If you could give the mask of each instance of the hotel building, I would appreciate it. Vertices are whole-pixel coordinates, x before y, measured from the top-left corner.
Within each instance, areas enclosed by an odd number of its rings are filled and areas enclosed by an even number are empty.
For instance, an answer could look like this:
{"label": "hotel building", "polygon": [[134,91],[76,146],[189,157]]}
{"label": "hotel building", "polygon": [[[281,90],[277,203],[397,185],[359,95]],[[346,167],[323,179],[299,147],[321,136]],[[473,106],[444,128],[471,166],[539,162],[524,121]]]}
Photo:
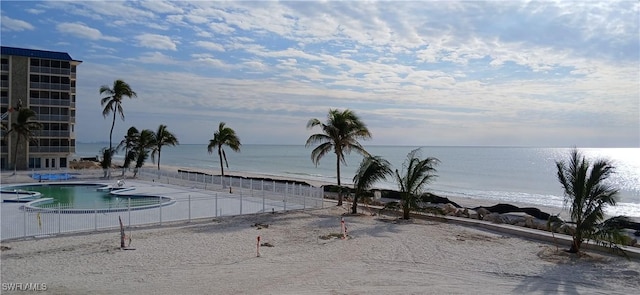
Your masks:
{"label": "hotel building", "polygon": [[[36,169],[48,169],[67,168],[70,156],[75,153],[76,82],[76,67],[82,62],[72,59],[68,53],[9,47],[1,46],[1,59],[0,110],[3,128],[1,132],[2,139],[0,145],[0,169],[14,169],[14,165],[17,170]],[[21,140],[16,148],[17,135],[13,132],[8,134],[16,120],[18,112],[15,110],[19,107],[32,109],[37,114],[31,121],[42,123],[42,129],[35,131],[32,141]]]}

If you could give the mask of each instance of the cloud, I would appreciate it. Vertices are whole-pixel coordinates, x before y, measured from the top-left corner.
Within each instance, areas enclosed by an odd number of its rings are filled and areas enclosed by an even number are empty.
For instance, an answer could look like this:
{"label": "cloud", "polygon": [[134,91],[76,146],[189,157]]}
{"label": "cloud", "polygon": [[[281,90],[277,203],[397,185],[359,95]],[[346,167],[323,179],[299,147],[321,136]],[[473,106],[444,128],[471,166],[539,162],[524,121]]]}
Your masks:
{"label": "cloud", "polygon": [[208,41],[195,41],[197,42],[193,42],[193,44],[199,47],[201,47],[209,50],[216,51],[224,52],[225,50],[223,46],[217,43],[212,42]]}
{"label": "cloud", "polygon": [[152,1],[144,1],[140,2],[141,5],[146,8],[154,12],[158,13],[162,13],[166,14],[170,13],[181,14],[184,12],[182,8],[178,7],[171,2],[165,1],[154,0]]}
{"label": "cloud", "polygon": [[104,40],[113,42],[117,42],[121,41],[118,37],[105,36],[97,29],[92,28],[84,24],[80,23],[59,23],[56,27],[59,32],[76,36],[82,38],[93,40]]}
{"label": "cloud", "polygon": [[138,45],[142,47],[164,50],[170,50],[175,51],[177,50],[177,46],[175,41],[171,40],[171,38],[167,36],[155,34],[142,34],[135,37],[138,41]]}
{"label": "cloud", "polygon": [[34,30],[35,28],[34,26],[29,23],[24,21],[11,18],[3,15],[0,19],[1,21],[1,25],[2,31],[15,31]]}

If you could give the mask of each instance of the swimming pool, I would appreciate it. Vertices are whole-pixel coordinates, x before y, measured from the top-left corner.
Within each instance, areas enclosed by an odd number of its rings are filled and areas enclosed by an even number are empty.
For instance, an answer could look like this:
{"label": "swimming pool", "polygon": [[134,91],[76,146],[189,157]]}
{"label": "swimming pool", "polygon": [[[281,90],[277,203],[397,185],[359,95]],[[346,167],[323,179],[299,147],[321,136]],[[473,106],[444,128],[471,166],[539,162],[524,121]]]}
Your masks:
{"label": "swimming pool", "polygon": [[[16,191],[23,192],[28,192],[38,196],[40,198],[22,199],[27,202],[23,208],[32,210],[52,208],[63,209],[69,213],[82,213],[82,211],[91,211],[110,212],[121,211],[130,209],[137,210],[157,207],[171,204],[174,202],[171,198],[159,196],[142,196],[133,194],[126,194],[126,190],[131,192],[132,188],[114,189],[103,189],[108,186],[103,184],[81,183],[49,183],[45,184],[34,184],[5,187],[2,188],[3,201],[16,201],[11,193]],[[110,192],[120,191],[119,195]]]}

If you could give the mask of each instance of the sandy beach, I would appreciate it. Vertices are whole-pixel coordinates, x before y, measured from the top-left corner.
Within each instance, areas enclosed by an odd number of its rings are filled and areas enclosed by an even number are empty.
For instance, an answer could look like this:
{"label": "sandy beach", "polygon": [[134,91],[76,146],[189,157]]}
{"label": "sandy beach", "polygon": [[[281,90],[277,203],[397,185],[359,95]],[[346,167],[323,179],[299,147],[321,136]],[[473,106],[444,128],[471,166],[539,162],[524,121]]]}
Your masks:
{"label": "sandy beach", "polygon": [[[2,242],[1,269],[2,294],[243,294],[501,294],[542,293],[634,294],[640,290],[640,264],[637,259],[629,259],[587,249],[588,256],[579,258],[557,250],[554,244],[494,230],[456,224],[439,220],[398,220],[395,216],[365,214],[351,215],[348,203],[340,208],[333,204],[321,209],[202,219],[190,223],[178,222],[157,227],[134,227],[126,232],[131,238],[130,250],[120,249],[119,231],[106,231]],[[32,181],[25,173],[10,177],[3,174],[3,181],[27,182]],[[472,199],[454,199],[463,206],[482,205]],[[341,217],[346,222],[348,237],[341,240]],[[93,174],[83,169],[82,178],[100,177],[102,171]],[[258,236],[261,244],[258,257]]]}
{"label": "sandy beach", "polygon": [[[640,262],[597,252],[579,259],[555,250],[553,245],[480,229],[442,222],[423,220],[401,221],[393,217],[362,215],[345,215],[347,208],[333,206],[324,209],[215,219],[159,228],[134,229],[131,233],[133,250],[120,250],[118,231],[8,242],[1,245],[11,249],[2,251],[2,283],[27,283],[46,284],[46,294],[346,294],[461,294],[484,293],[490,294],[547,293],[633,294],[640,288]],[[343,216],[348,229],[348,239],[324,238],[341,233],[340,220]],[[273,247],[262,246],[257,258],[257,236]]]}

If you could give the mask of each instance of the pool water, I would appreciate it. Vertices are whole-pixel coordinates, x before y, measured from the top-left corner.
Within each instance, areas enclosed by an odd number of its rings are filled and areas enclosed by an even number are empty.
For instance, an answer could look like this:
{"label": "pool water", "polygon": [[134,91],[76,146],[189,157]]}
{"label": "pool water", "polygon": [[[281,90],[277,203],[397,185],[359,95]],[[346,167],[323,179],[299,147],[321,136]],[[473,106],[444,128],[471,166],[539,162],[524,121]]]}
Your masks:
{"label": "pool water", "polygon": [[[15,186],[10,189],[16,189],[40,192],[43,198],[53,198],[54,202],[36,206],[41,207],[54,207],[59,205],[75,209],[93,209],[116,208],[126,208],[130,205],[132,207],[154,205],[159,204],[159,198],[151,196],[118,196],[112,195],[108,192],[100,191],[96,190],[104,185],[96,184],[48,184],[44,185]],[[131,198],[131,202],[129,205],[129,198]]]}

